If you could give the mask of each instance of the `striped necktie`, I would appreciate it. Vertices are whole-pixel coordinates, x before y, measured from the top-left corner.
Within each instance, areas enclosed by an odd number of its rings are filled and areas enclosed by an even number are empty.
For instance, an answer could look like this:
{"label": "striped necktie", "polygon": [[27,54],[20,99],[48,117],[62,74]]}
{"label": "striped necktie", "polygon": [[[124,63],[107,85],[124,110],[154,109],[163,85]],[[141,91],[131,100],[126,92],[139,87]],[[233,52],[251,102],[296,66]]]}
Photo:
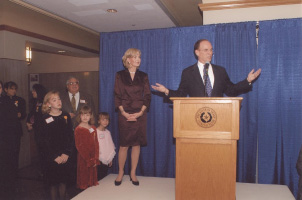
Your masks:
{"label": "striped necktie", "polygon": [[205,83],[205,92],[207,97],[211,97],[212,88],[208,73],[209,65],[209,63],[206,63],[204,66],[204,74],[203,78]]}

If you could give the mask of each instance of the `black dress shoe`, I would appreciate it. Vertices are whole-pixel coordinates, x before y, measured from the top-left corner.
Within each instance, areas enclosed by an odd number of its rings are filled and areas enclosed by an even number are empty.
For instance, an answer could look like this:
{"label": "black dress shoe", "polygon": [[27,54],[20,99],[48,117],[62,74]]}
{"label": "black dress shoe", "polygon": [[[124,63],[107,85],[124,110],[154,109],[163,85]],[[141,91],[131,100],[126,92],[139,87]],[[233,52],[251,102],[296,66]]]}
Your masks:
{"label": "black dress shoe", "polygon": [[121,185],[122,181],[124,175],[123,174],[121,181],[116,181],[115,179],[114,183],[116,187],[117,186]]}
{"label": "black dress shoe", "polygon": [[123,180],[119,181],[116,181],[115,179],[114,183],[116,187],[117,186],[121,185],[122,181]]}
{"label": "black dress shoe", "polygon": [[133,181],[130,175],[130,181],[131,181],[133,185],[138,186],[139,186],[139,181]]}

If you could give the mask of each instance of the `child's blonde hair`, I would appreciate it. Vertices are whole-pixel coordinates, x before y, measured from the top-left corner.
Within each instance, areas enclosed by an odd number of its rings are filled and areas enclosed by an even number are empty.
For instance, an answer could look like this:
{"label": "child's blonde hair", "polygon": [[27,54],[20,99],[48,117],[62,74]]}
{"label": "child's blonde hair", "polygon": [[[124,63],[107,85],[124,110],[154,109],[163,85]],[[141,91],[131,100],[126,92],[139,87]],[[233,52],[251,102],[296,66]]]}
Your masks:
{"label": "child's blonde hair", "polygon": [[80,110],[78,116],[76,117],[76,121],[79,123],[81,123],[81,115],[83,114],[87,114],[88,112],[91,116],[90,119],[88,123],[91,125],[93,125],[95,122],[94,116],[93,116],[91,108],[87,105],[84,105]]}
{"label": "child's blonde hair", "polygon": [[58,95],[59,97],[59,93],[60,92],[56,91],[53,90],[49,92],[45,95],[42,106],[42,113],[45,114],[50,112],[50,108],[52,108],[48,105],[46,104],[48,104],[50,100],[53,95]]}

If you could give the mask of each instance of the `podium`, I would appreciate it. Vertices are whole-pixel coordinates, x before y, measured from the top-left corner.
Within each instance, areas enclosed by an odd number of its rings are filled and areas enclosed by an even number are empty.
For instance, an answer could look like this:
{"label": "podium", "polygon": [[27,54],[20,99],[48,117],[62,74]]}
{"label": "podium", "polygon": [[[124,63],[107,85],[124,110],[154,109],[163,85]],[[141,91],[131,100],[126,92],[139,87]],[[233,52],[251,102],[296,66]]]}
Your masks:
{"label": "podium", "polygon": [[178,200],[235,200],[236,188],[236,171],[237,141],[239,138],[239,119],[240,105],[243,98],[239,97],[231,98],[213,98],[203,97],[201,98],[170,98],[173,102],[173,127],[174,131],[173,134],[176,139],[176,154],[175,199]]}

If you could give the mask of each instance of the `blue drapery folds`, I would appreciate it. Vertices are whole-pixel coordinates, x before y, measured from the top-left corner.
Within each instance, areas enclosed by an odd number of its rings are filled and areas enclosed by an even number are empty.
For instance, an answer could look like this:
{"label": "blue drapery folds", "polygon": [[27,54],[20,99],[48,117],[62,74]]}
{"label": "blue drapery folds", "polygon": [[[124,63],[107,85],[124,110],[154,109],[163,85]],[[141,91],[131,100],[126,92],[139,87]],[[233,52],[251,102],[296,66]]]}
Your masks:
{"label": "blue drapery folds", "polygon": [[259,98],[258,109],[259,165],[258,163],[259,173],[259,183],[287,184],[293,193],[297,195],[298,176],[295,167],[302,140],[302,86],[301,82],[302,72],[302,19],[291,19],[289,20],[265,21],[259,23],[260,30],[259,33],[259,50],[258,54],[259,62],[263,69],[259,82],[259,89],[258,94]]}
{"label": "blue drapery folds", "polygon": [[[261,67],[263,71],[260,78],[253,85],[253,92],[242,95],[243,99],[240,115],[240,139],[238,143],[237,162],[237,182],[256,182],[256,175],[257,136],[259,139],[259,157],[258,166],[260,183],[272,183],[288,185],[292,191],[296,192],[298,176],[295,169],[295,164],[301,143],[301,80],[302,67],[301,62],[301,19],[287,20],[260,22],[259,45],[257,52],[255,22],[209,25],[197,27],[172,28],[164,29],[107,33],[101,33],[100,50],[100,96],[99,100],[100,110],[109,112],[111,120],[108,128],[111,132],[118,151],[119,144],[118,140],[119,136],[117,118],[114,106],[114,99],[113,92],[115,73],[123,68],[121,59],[125,51],[131,47],[140,49],[142,53],[142,60],[140,70],[148,73],[151,84],[160,83],[172,89],[177,89],[183,69],[197,62],[194,56],[193,45],[199,39],[207,39],[212,43],[214,50],[212,63],[220,65],[225,67],[233,83],[243,80],[253,68],[257,69]],[[172,106],[162,95],[153,91],[150,109],[148,115],[148,145],[141,148],[141,154],[137,171],[137,175],[163,177],[175,177],[175,142],[173,138],[173,113]],[[118,162],[115,158],[111,172],[118,173]],[[130,166],[129,156],[124,171],[129,174]]]}
{"label": "blue drapery folds", "polygon": [[[257,46],[256,39],[256,22],[250,22],[248,23],[222,24],[217,26],[215,32],[215,47],[214,51],[215,57],[214,63],[225,67],[229,75],[231,80],[235,83],[247,78],[248,73],[253,69],[257,70],[256,59]],[[240,116],[240,138],[238,142],[237,161],[237,181],[254,183],[256,176],[256,162],[257,140],[257,92],[258,82],[253,83],[253,91],[243,95],[240,95],[244,98],[241,105]]]}

